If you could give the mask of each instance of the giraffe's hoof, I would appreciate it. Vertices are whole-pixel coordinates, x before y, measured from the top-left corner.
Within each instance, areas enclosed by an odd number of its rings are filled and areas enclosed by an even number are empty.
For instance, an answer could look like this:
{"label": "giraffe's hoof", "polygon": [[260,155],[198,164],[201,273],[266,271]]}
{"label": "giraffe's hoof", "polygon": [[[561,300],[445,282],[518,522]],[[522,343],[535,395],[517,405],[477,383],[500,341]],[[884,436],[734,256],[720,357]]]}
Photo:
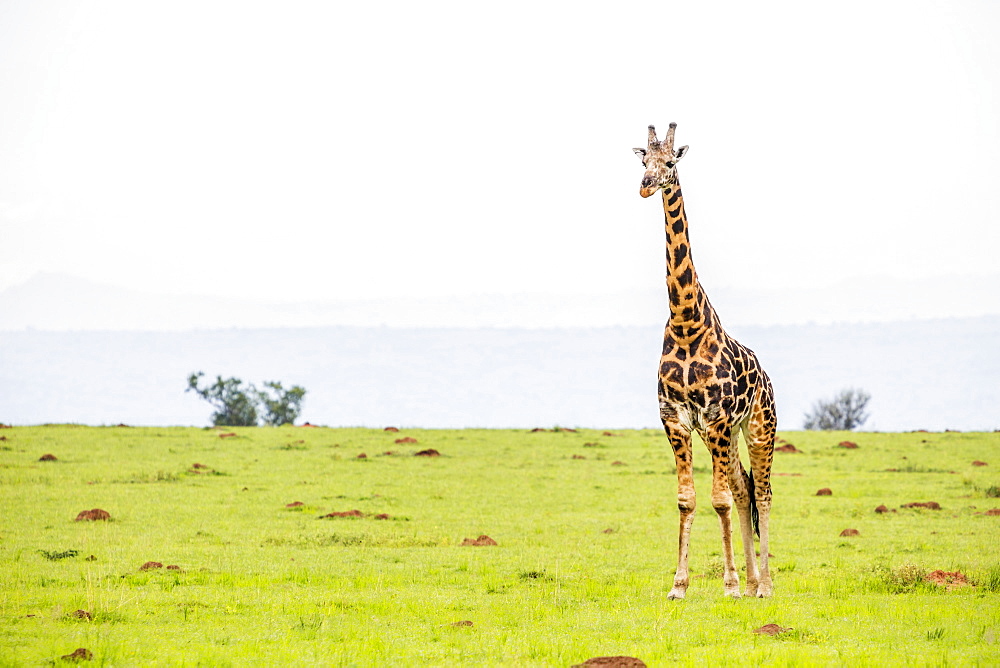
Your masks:
{"label": "giraffe's hoof", "polygon": [[685,598],[686,592],[685,590],[675,587],[668,593],[668,600],[682,600]]}
{"label": "giraffe's hoof", "polygon": [[756,597],[761,598],[770,598],[772,595],[772,587],[770,583],[761,583],[758,587],[756,593]]}
{"label": "giraffe's hoof", "polygon": [[741,595],[738,589],[732,590],[727,589],[725,592],[725,596],[731,598],[735,600],[741,598]]}
{"label": "giraffe's hoof", "polygon": [[758,585],[748,585],[743,595],[750,598],[756,597],[758,592]]}

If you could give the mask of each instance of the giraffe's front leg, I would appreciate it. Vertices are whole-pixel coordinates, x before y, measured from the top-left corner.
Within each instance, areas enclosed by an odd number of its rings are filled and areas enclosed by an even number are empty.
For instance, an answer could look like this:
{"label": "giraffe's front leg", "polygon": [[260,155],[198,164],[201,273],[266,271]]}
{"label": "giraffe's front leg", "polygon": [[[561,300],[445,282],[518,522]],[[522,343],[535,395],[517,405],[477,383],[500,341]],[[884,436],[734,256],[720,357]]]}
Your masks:
{"label": "giraffe's front leg", "polygon": [[692,455],[690,433],[680,425],[675,423],[665,422],[664,425],[674,453],[678,480],[678,492],[677,497],[680,516],[678,547],[678,561],[672,588],[668,595],[669,600],[684,599],[689,583],[688,563],[691,529],[693,522],[696,502],[692,471]]}
{"label": "giraffe's front leg", "polygon": [[729,485],[730,467],[733,463],[729,456],[730,444],[730,429],[722,424],[708,428],[702,435],[711,453],[713,462],[712,504],[719,517],[723,544],[724,586],[725,595],[734,598],[740,598],[739,577],[735,562],[733,547],[731,514],[733,501],[733,495]]}

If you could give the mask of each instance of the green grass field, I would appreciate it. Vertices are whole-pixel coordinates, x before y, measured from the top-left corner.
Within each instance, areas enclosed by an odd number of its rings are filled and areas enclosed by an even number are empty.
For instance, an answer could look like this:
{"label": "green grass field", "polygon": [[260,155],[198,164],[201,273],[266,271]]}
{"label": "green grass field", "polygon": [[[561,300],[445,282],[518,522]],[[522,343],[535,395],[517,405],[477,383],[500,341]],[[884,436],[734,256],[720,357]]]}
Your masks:
{"label": "green grass field", "polygon": [[[692,540],[692,583],[685,601],[667,601],[676,559],[677,515],[672,455],[660,431],[459,431],[239,427],[226,439],[215,429],[62,426],[0,428],[0,665],[49,665],[82,646],[94,654],[88,665],[571,665],[595,656],[630,655],[656,665],[1000,665],[1000,517],[984,514],[1000,504],[1000,433],[783,433],[802,453],[776,453],[771,531],[775,596],[766,600],[723,598],[718,521],[709,503],[709,454],[699,443],[695,458],[699,507]],[[960,571],[973,584],[949,589],[923,580],[933,570]],[[108,510],[111,521],[74,521],[80,510]],[[774,637],[752,633],[769,622],[791,629]],[[463,538],[492,537],[498,546],[462,546]],[[903,503],[939,502],[941,510],[902,508]],[[323,518],[327,513],[353,511],[362,517]],[[441,457],[413,456],[425,447],[439,450]],[[140,569],[149,560],[180,568]],[[856,450],[836,446],[844,438],[859,443]],[[843,529],[857,529],[859,536],[841,537]],[[897,511],[876,515],[879,504]]]}

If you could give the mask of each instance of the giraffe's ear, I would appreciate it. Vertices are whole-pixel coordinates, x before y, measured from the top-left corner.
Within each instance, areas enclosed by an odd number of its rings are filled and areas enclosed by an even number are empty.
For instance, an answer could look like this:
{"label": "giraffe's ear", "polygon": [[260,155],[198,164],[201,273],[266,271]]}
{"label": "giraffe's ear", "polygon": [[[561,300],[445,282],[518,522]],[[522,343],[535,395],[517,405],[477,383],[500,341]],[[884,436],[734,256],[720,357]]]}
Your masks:
{"label": "giraffe's ear", "polygon": [[675,160],[680,160],[686,153],[689,147],[685,145],[676,150],[675,155]]}
{"label": "giraffe's ear", "polygon": [[633,150],[637,156],[641,159],[645,158],[646,154],[646,149],[640,148],[633,148]]}

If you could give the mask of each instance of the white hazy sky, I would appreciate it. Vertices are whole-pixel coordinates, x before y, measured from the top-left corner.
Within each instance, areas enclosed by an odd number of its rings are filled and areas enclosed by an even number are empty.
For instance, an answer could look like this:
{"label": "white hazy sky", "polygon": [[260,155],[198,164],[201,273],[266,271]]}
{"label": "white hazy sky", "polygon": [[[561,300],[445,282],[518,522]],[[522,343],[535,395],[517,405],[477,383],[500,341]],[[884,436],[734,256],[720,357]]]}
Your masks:
{"label": "white hazy sky", "polygon": [[637,196],[642,169],[630,148],[645,144],[646,125],[678,122],[678,142],[692,147],[681,166],[696,262],[706,285],[747,287],[759,282],[810,287],[873,273],[900,278],[995,273],[1000,237],[1000,38],[1000,2],[983,1],[697,2],[252,2],[0,1],[0,290],[47,270],[158,293],[332,300],[495,293],[606,293],[663,284],[663,227],[659,201]]}

